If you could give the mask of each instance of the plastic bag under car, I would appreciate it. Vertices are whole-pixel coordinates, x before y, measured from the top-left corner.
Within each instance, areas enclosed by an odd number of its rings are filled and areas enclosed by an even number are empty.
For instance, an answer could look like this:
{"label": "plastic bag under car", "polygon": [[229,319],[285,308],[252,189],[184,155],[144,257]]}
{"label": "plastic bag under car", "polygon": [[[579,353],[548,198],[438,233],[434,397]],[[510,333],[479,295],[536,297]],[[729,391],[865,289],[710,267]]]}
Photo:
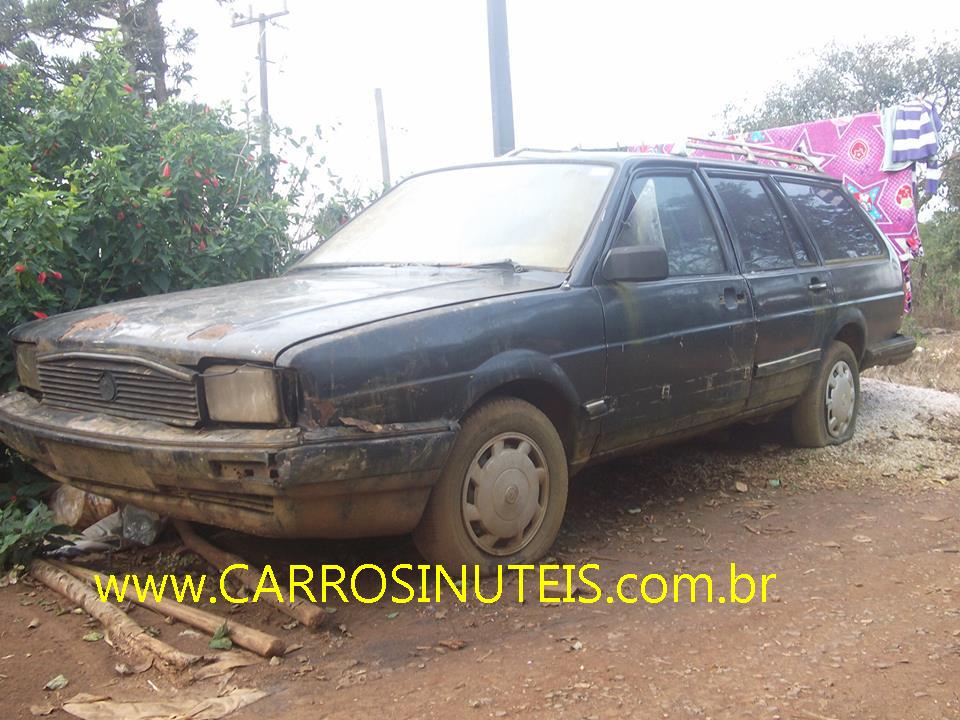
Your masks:
{"label": "plastic bag under car", "polygon": [[65,525],[72,528],[85,528],[101,520],[116,511],[117,507],[113,500],[80,489],[69,485],[62,484],[55,489],[50,500],[49,505],[54,515],[55,522],[60,525]]}
{"label": "plastic bag under car", "polygon": [[131,505],[125,505],[119,510],[107,516],[85,529],[80,535],[69,538],[74,544],[58,548],[48,553],[54,557],[74,557],[89,553],[110,551],[132,546],[147,546],[153,544],[163,530],[165,519],[156,513]]}

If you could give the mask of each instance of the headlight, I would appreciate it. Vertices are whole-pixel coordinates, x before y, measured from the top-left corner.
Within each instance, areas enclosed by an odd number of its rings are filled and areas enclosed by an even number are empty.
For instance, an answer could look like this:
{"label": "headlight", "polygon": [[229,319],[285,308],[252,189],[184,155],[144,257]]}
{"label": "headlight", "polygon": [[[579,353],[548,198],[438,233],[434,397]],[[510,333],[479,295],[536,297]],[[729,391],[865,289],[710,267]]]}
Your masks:
{"label": "headlight", "polygon": [[278,373],[269,368],[244,365],[215,365],[204,371],[203,380],[208,413],[211,420],[226,422],[268,424],[280,424],[283,419],[281,404]]}
{"label": "headlight", "polygon": [[28,388],[39,391],[40,387],[37,364],[37,354],[36,345],[29,343],[16,343],[14,347],[18,377],[21,385]]}

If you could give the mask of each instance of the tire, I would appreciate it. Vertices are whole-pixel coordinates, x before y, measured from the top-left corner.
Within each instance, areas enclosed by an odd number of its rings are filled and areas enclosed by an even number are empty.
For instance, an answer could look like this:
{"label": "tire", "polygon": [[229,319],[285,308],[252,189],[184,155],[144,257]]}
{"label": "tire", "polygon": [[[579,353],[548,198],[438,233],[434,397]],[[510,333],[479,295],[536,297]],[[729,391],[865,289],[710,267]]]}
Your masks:
{"label": "tire", "polygon": [[833,341],[824,355],[818,375],[806,390],[792,410],[792,432],[795,442],[802,447],[820,447],[843,444],[853,436],[861,403],[859,371],[856,357],[848,345],[839,341]]}
{"label": "tire", "polygon": [[455,568],[461,565],[479,565],[483,574],[492,573],[498,565],[532,563],[546,554],[556,537],[564,517],[568,486],[568,468],[563,444],[557,430],[546,416],[530,403],[514,398],[499,398],[482,403],[465,418],[450,455],[432,492],[421,520],[413,535],[416,546],[429,562]]}

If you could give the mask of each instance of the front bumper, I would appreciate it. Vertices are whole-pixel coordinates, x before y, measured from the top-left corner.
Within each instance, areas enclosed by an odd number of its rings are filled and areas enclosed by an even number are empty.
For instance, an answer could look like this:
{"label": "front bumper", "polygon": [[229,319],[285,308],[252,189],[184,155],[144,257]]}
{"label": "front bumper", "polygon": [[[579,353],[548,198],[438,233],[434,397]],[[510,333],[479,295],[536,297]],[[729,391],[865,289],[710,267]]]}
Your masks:
{"label": "front bumper", "polygon": [[60,482],[182,519],[207,523],[264,536],[340,538],[400,534],[415,528],[458,430],[455,424],[417,424],[377,427],[373,433],[354,428],[327,428],[311,431],[300,428],[191,430],[147,421],[131,421],[101,414],[67,411],[47,407],[23,391],[0,396],[0,440],[29,459],[39,470]]}

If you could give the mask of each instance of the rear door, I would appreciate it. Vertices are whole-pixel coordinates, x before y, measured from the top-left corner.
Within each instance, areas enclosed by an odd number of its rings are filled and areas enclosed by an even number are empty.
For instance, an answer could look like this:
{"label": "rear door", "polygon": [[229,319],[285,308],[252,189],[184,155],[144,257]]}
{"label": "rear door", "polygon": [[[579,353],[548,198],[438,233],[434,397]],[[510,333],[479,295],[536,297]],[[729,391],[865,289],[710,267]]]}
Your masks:
{"label": "rear door", "polygon": [[812,180],[781,177],[777,181],[785,196],[795,209],[798,219],[816,243],[824,262],[831,272],[833,298],[840,314],[861,316],[866,329],[865,348],[891,337],[897,332],[903,311],[903,281],[900,269],[887,244],[859,205],[836,185]]}
{"label": "rear door", "polygon": [[823,336],[832,318],[833,308],[830,272],[807,243],[774,183],[763,173],[711,171],[705,172],[733,241],[739,264],[752,296],[757,318],[757,339],[755,355],[755,375],[748,405],[752,408],[789,400],[799,396],[807,385],[821,356]]}
{"label": "rear door", "polygon": [[603,304],[607,353],[607,394],[612,408],[603,420],[599,452],[639,444],[652,437],[679,431],[738,413],[744,409],[750,388],[754,339],[754,317],[746,285],[739,272],[701,178],[691,168],[644,169],[634,176],[620,212],[621,224],[614,246],[655,244],[666,249],[670,276],[661,280],[642,282],[609,282],[598,276],[596,284]]}

